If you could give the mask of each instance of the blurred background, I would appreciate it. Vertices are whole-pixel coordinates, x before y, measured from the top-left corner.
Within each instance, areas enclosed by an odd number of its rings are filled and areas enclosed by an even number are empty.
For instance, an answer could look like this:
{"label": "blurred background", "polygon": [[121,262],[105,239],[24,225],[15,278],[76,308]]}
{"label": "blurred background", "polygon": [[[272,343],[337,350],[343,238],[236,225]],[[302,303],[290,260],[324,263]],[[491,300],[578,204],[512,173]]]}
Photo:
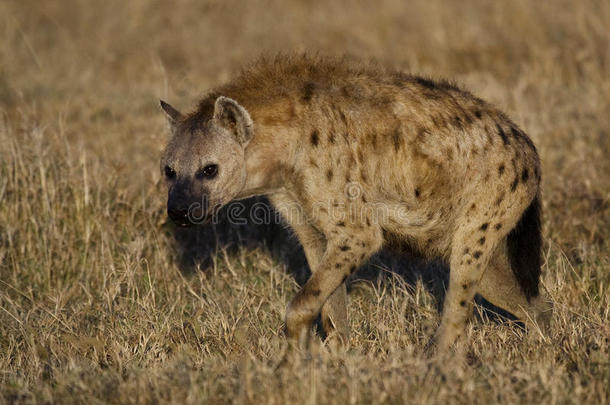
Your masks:
{"label": "blurred background", "polygon": [[[165,193],[158,168],[161,149],[168,137],[165,119],[157,103],[161,98],[186,111],[210,88],[225,81],[259,56],[298,52],[371,60],[415,74],[451,79],[505,111],[534,141],[542,158],[546,286],[557,300],[559,325],[549,348],[513,352],[495,363],[509,329],[492,330],[489,346],[474,350],[472,365],[487,357],[486,370],[472,377],[454,376],[444,383],[492,387],[487,398],[474,388],[420,396],[449,401],[455,391],[462,400],[513,402],[520,397],[539,402],[548,386],[555,390],[555,400],[600,402],[607,398],[608,367],[594,357],[608,348],[608,306],[610,223],[610,4],[607,0],[499,1],[474,0],[284,1],[2,0],[0,7],[0,384],[7,401],[72,398],[75,392],[100,400],[124,402],[143,390],[153,399],[193,400],[193,392],[221,401],[252,389],[256,399],[268,401],[270,391],[280,392],[278,401],[333,395],[336,399],[379,398],[411,388],[438,390],[440,385],[417,356],[438,321],[438,295],[418,285],[422,267],[416,262],[400,263],[383,255],[360,275],[372,281],[390,269],[401,272],[409,287],[390,281],[368,288],[355,287],[350,295],[355,345],[365,357],[346,366],[351,372],[324,362],[328,381],[297,373],[292,377],[319,382],[314,394],[276,376],[262,359],[273,359],[283,342],[280,331],[285,305],[297,289],[290,272],[301,282],[307,276],[302,254],[283,226],[220,226],[180,232],[166,222]],[[249,371],[268,376],[249,387]],[[254,363],[243,363],[242,353],[251,353]],[[387,369],[399,357],[410,362]],[[527,368],[528,361],[541,365],[540,370]],[[357,380],[363,387],[344,390]],[[176,353],[186,356],[173,363]]]}
{"label": "blurred background", "polygon": [[608,236],[600,225],[608,220],[608,162],[610,107],[610,38],[610,4],[603,0],[534,2],[528,1],[465,1],[457,3],[433,0],[415,1],[383,0],[374,4],[363,1],[180,1],[174,2],[133,0],[96,2],[72,0],[55,1],[9,0],[0,3],[0,109],[12,117],[21,115],[21,122],[61,130],[71,144],[82,144],[89,157],[118,170],[131,188],[153,184],[158,180],[157,155],[167,136],[157,100],[161,97],[186,110],[211,87],[229,79],[242,66],[261,56],[284,52],[305,52],[348,56],[377,62],[413,73],[452,79],[508,112],[516,122],[526,130],[541,150],[544,165],[546,217],[556,241],[575,247],[581,243],[601,244]]}

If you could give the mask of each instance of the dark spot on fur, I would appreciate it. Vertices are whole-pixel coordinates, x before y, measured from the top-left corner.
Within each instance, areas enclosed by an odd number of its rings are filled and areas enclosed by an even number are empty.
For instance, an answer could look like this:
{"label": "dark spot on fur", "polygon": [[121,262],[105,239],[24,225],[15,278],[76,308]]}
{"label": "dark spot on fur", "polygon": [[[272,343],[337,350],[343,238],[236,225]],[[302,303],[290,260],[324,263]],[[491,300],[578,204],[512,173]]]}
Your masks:
{"label": "dark spot on fur", "polygon": [[445,151],[448,160],[453,160],[453,149],[452,149],[449,147],[447,147]]}
{"label": "dark spot on fur", "polygon": [[504,164],[500,164],[498,168],[498,173],[501,177],[502,176],[505,170],[505,166]]}
{"label": "dark spot on fur", "polygon": [[482,112],[480,110],[476,110],[475,113],[475,115],[477,119],[481,119],[482,117]]}
{"label": "dark spot on fur", "polygon": [[345,127],[346,125],[347,127],[347,120],[345,114],[342,110],[339,109],[339,115],[341,120]]}
{"label": "dark spot on fur", "polygon": [[308,80],[303,87],[302,92],[302,97],[303,101],[307,102],[311,101],[312,98],[314,93],[315,87],[315,83],[309,81]]}
{"label": "dark spot on fur", "polygon": [[461,302],[460,300],[460,306],[464,307],[465,305],[466,307],[466,301],[462,300]]}
{"label": "dark spot on fur", "polygon": [[460,130],[463,130],[464,127],[461,119],[459,116],[455,116],[453,119],[453,123],[456,128]]}
{"label": "dark spot on fur", "polygon": [[420,190],[421,189],[417,188],[415,190],[415,197],[418,198],[419,198],[420,194]]}
{"label": "dark spot on fur", "polygon": [[366,222],[367,226],[371,226],[370,220],[367,216],[366,218]]}
{"label": "dark spot on fur", "polygon": [[343,221],[341,221],[337,223],[337,226],[341,227],[345,227],[345,222]]}
{"label": "dark spot on fur", "polygon": [[319,141],[319,135],[317,130],[313,130],[310,137],[310,141],[311,143],[314,147],[318,145]]}
{"label": "dark spot on fur", "polygon": [[529,175],[528,169],[526,168],[524,168],[522,172],[521,179],[521,181],[525,183],[528,179]]}
{"label": "dark spot on fur", "polygon": [[311,295],[316,296],[314,297],[318,297],[321,293],[321,290],[317,289],[311,291]]}
{"label": "dark spot on fur", "polygon": [[475,210],[476,209],[476,205],[477,204],[473,203],[470,208],[470,210]]}
{"label": "dark spot on fur", "polygon": [[489,223],[484,223],[480,226],[480,230],[482,231],[486,231],[489,225]]}
{"label": "dark spot on fur", "polygon": [[416,83],[423,87],[427,89],[433,90],[437,88],[437,86],[435,82],[431,80],[419,77],[416,77],[415,80]]}
{"label": "dark spot on fur", "polygon": [[475,251],[473,255],[474,258],[476,259],[480,258],[480,257],[482,254],[482,252],[480,251]]}
{"label": "dark spot on fur", "polygon": [[348,167],[350,167],[355,166],[356,162],[356,158],[354,153],[350,153],[349,156]]}
{"label": "dark spot on fur", "polygon": [[348,277],[348,275],[344,275],[344,276],[341,283],[342,284],[345,282]]}
{"label": "dark spot on fur", "polygon": [[417,132],[417,136],[420,138],[426,137],[425,136],[430,134],[430,133],[426,128],[420,127]]}
{"label": "dark spot on fur", "polygon": [[504,198],[505,194],[503,191],[498,197],[495,202],[495,205],[498,206],[501,204]]}
{"label": "dark spot on fur", "polygon": [[341,267],[341,263],[335,263],[335,269],[339,269],[337,268]]}
{"label": "dark spot on fur", "polygon": [[331,181],[333,177],[333,173],[332,169],[328,169],[326,173],[326,177],[329,182]]}
{"label": "dark spot on fur", "polygon": [[467,290],[469,288],[469,284],[465,283],[466,284],[462,284],[462,288],[465,290]]}
{"label": "dark spot on fur", "polygon": [[352,273],[358,268],[354,265],[352,265],[350,268],[350,273]]}
{"label": "dark spot on fur", "polygon": [[335,142],[335,137],[334,133],[330,132],[328,136],[328,140],[330,144],[334,144]]}
{"label": "dark spot on fur", "polygon": [[397,128],[393,133],[392,136],[393,143],[395,151],[396,151],[397,153],[400,148],[401,143],[400,132]]}
{"label": "dark spot on fur", "polygon": [[469,265],[472,263],[471,259],[469,259],[465,262]]}
{"label": "dark spot on fur", "polygon": [[470,250],[468,249],[470,248],[465,248],[463,253],[464,255],[468,254]]}
{"label": "dark spot on fur", "polygon": [[482,245],[484,244],[486,239],[485,237],[481,237],[478,241],[479,244]]}
{"label": "dark spot on fur", "polygon": [[441,118],[436,116],[432,116],[431,118],[435,128],[440,129],[444,127],[445,126],[444,123]]}
{"label": "dark spot on fur", "polygon": [[509,144],[509,140],[506,134],[499,124],[496,124],[496,126],[498,133],[502,139],[502,140],[505,146]]}
{"label": "dark spot on fur", "polygon": [[511,188],[510,186],[511,192],[514,192],[516,189],[519,182],[519,178],[520,177],[516,176],[515,177],[512,183],[511,184]]}
{"label": "dark spot on fur", "polygon": [[503,224],[499,223],[495,225],[495,229],[497,230],[501,229],[502,225]]}
{"label": "dark spot on fur", "polygon": [[350,250],[350,247],[346,245],[344,245],[340,247],[341,252],[342,251],[346,251]]}
{"label": "dark spot on fur", "polygon": [[376,149],[377,145],[377,134],[373,132],[373,133],[370,134],[370,142],[373,149]]}

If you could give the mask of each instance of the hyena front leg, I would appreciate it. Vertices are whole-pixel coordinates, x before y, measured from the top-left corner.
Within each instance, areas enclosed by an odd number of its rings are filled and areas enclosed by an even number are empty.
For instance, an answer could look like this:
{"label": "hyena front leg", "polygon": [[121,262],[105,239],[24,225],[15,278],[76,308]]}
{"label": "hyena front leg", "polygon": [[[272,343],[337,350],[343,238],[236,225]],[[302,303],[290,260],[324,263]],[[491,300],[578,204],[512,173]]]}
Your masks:
{"label": "hyena front leg", "polygon": [[[338,339],[338,343],[343,344],[347,344],[349,340],[349,330],[347,306],[347,291],[345,282],[342,282],[324,303],[321,310],[321,314],[322,326],[328,339]],[[304,249],[312,275],[321,270],[320,265],[326,246],[326,240],[324,236],[312,226],[306,223],[302,223],[292,225],[295,232],[298,236]]]}
{"label": "hyena front leg", "polygon": [[381,233],[370,228],[371,232],[365,234],[361,230],[350,233],[348,229],[340,235],[335,232],[335,237],[327,239],[326,250],[316,270],[288,307],[286,315],[286,327],[288,339],[302,348],[308,348],[309,334],[312,323],[320,312],[323,305],[349,275],[353,273],[360,265],[380,248],[382,242]]}
{"label": "hyena front leg", "polygon": [[[316,272],[326,249],[326,239],[324,235],[313,226],[303,213],[303,211],[297,203],[291,200],[289,196],[278,194],[271,198],[273,204],[298,237],[299,241],[303,247],[310,270],[313,275]],[[340,344],[347,344],[349,341],[349,329],[347,303],[347,291],[345,283],[342,283],[331,295],[323,305],[321,311],[322,326],[327,338],[335,341]]]}

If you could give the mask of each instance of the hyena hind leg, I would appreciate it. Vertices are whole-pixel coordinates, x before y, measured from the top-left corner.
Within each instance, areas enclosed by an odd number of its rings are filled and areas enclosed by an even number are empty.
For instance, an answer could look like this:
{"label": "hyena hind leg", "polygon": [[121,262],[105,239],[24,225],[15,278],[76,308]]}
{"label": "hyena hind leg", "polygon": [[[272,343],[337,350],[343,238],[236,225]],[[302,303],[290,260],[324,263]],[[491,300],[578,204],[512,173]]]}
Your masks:
{"label": "hyena hind leg", "polygon": [[492,304],[509,312],[525,324],[526,328],[530,334],[548,335],[552,310],[552,303],[546,294],[542,292],[528,301],[511,268],[507,252],[506,242],[504,240],[496,250],[479,284],[477,292]]}
{"label": "hyena hind leg", "polygon": [[[439,352],[446,352],[455,343],[459,342],[465,331],[466,323],[472,314],[473,300],[475,293],[480,291],[479,285],[487,270],[498,247],[506,241],[510,230],[514,229],[522,217],[527,221],[533,221],[538,219],[538,212],[527,208],[527,199],[515,196],[498,209],[504,209],[501,215],[494,213],[491,208],[496,206],[495,197],[486,193],[473,199],[478,204],[472,204],[472,208],[457,222],[461,224],[456,230],[453,237],[450,258],[450,277],[449,286],[444,302],[441,323],[435,337],[435,341]],[[518,241],[520,247],[529,239],[521,237]],[[503,296],[507,296],[508,292],[504,292]]]}

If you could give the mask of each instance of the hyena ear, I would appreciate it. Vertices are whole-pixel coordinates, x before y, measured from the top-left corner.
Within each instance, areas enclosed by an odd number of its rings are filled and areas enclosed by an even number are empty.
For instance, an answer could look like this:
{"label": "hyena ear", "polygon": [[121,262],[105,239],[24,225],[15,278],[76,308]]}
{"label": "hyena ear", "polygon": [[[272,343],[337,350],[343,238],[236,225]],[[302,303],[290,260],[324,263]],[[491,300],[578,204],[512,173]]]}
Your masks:
{"label": "hyena ear", "polygon": [[160,105],[161,107],[164,111],[168,120],[168,122],[172,131],[174,130],[177,123],[182,117],[182,115],[179,111],[169,104],[162,100],[160,100]]}
{"label": "hyena ear", "polygon": [[251,140],[253,133],[253,122],[247,110],[234,100],[220,95],[215,102],[213,119],[220,125],[234,132],[239,142],[244,146]]}

